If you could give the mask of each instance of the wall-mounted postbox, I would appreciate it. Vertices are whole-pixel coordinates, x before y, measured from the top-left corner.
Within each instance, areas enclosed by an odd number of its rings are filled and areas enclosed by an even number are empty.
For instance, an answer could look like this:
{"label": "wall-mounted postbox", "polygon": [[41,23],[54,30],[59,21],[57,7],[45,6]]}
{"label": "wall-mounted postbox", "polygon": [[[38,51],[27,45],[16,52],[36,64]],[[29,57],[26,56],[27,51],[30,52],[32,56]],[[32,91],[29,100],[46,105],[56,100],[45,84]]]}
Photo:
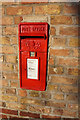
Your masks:
{"label": "wall-mounted postbox", "polygon": [[19,59],[20,67],[19,65],[20,71],[20,84],[21,88],[29,89],[33,90],[37,90],[44,91],[46,86],[46,81],[47,65],[47,54],[48,38],[48,24],[43,22],[44,23],[37,22],[39,23],[20,23],[19,26]]}

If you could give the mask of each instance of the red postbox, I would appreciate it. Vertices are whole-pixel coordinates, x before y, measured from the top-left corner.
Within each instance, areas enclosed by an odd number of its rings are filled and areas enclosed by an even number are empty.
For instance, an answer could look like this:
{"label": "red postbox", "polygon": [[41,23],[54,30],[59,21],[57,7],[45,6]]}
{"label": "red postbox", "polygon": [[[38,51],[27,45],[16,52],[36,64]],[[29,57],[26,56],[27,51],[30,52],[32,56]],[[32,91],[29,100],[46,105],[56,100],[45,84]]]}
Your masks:
{"label": "red postbox", "polygon": [[48,24],[44,22],[30,23],[26,23],[26,22],[24,23],[20,23],[19,26],[19,60],[20,76],[20,84],[21,88],[29,89],[33,90],[44,91],[46,87],[46,82],[47,66],[47,55],[48,39]]}

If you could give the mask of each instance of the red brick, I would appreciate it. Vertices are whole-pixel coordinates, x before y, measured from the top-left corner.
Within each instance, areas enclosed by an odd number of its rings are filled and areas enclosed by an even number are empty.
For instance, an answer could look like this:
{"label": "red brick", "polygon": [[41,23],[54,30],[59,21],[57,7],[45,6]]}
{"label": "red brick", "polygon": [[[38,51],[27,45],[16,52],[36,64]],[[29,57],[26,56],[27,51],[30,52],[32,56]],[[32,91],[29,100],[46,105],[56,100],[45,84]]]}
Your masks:
{"label": "red brick", "polygon": [[16,16],[14,19],[14,23],[17,24],[19,24],[23,19],[23,17],[21,16]]}
{"label": "red brick", "polygon": [[40,115],[35,113],[26,112],[20,111],[20,116],[26,116],[34,118],[40,118]]}
{"label": "red brick", "polygon": [[60,27],[60,33],[61,35],[65,35],[69,36],[72,35],[70,36],[74,35],[72,36],[78,36],[79,34],[79,32],[78,32],[80,28],[76,27]]}
{"label": "red brick", "polygon": [[51,47],[50,52],[50,56],[53,56],[51,55],[56,56],[69,56],[70,52],[70,50],[68,49],[52,49]]}
{"label": "red brick", "polygon": [[13,23],[13,17],[4,16],[3,18],[2,16],[2,25],[12,25]]}
{"label": "red brick", "polygon": [[2,6],[2,15],[4,15],[5,14],[5,10]]}
{"label": "red brick", "polygon": [[62,24],[68,25],[72,24],[72,17],[70,16],[51,16],[51,24],[55,25]]}
{"label": "red brick", "polygon": [[36,6],[35,9],[35,14],[59,14],[61,11],[61,6],[57,5],[39,5],[41,6]]}
{"label": "red brick", "polygon": [[16,89],[12,88],[7,88],[6,91],[7,94],[11,94],[15,95],[16,93]]}
{"label": "red brick", "polygon": [[50,30],[50,35],[55,35],[56,33],[56,29],[53,27],[51,27]]}
{"label": "red brick", "polygon": [[0,102],[0,107],[6,107],[6,103],[4,102]]}
{"label": "red brick", "polygon": [[54,119],[61,120],[61,117],[59,116],[54,116],[46,115],[42,115],[42,118],[47,118],[51,120],[56,120]]}
{"label": "red brick", "polygon": [[59,84],[75,84],[76,85],[78,81],[77,78],[75,78],[71,77],[73,78],[69,77],[71,78],[64,76],[52,76],[50,80],[48,80],[52,83]]}
{"label": "red brick", "polygon": [[49,65],[54,65],[54,58],[50,57],[49,60]]}
{"label": "red brick", "polygon": [[2,109],[2,113],[15,115],[18,115],[18,111],[16,110],[4,109]]}
{"label": "red brick", "polygon": [[68,70],[68,74],[71,75],[77,76],[80,75],[80,69],[76,68],[69,68]]}
{"label": "red brick", "polygon": [[63,12],[65,14],[78,14],[78,6],[77,5],[73,5],[69,6],[70,5],[64,5]]}
{"label": "red brick", "polygon": [[76,58],[59,58],[58,66],[59,65],[70,66],[78,66],[79,62],[78,64],[78,59]]}
{"label": "red brick", "polygon": [[79,16],[77,17],[76,18],[76,24],[78,24],[79,26],[80,22],[80,16]]}
{"label": "red brick", "polygon": [[0,118],[3,119],[7,119],[8,118],[7,115],[0,114]]}
{"label": "red brick", "polygon": [[18,86],[18,82],[12,81],[10,83],[10,87],[14,87],[17,88]]}
{"label": "red brick", "polygon": [[32,7],[28,6],[17,6],[13,7],[7,7],[6,11],[7,15],[25,15],[32,14]]}
{"label": "red brick", "polygon": [[28,96],[27,95],[27,91],[25,90],[20,90],[22,89],[18,90],[18,92],[19,96],[24,97]]}

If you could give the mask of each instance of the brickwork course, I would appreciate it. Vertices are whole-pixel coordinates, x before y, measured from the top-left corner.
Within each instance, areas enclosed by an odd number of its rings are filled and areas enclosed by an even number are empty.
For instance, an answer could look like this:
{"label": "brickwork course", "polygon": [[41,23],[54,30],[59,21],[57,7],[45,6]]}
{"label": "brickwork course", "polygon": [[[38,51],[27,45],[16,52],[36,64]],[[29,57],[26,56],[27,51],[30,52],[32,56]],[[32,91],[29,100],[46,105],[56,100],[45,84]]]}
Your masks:
{"label": "brickwork course", "polygon": [[[18,0],[9,2],[4,0],[3,2],[0,2],[0,17],[2,17],[2,22],[0,21],[0,34],[0,89],[0,118],[9,119],[13,119],[18,120],[16,119],[22,118],[28,120],[32,119],[33,120],[37,120],[41,119],[48,120],[50,117],[50,120],[56,119],[61,120],[67,120],[67,118],[74,118],[78,119],[80,115],[79,109],[80,105],[79,100],[80,100],[79,95],[80,97],[79,91],[80,93],[80,56],[80,25],[79,27],[80,21],[80,3],[78,2],[64,2],[66,1],[60,2],[55,2],[52,0],[41,1],[41,0],[33,2],[33,1],[28,2],[30,1]],[[23,89],[20,88],[19,71],[19,57],[18,28],[18,24],[21,22],[47,22],[49,25],[49,34],[48,55],[48,60],[47,79],[47,83],[46,90],[44,91],[38,91]]]}

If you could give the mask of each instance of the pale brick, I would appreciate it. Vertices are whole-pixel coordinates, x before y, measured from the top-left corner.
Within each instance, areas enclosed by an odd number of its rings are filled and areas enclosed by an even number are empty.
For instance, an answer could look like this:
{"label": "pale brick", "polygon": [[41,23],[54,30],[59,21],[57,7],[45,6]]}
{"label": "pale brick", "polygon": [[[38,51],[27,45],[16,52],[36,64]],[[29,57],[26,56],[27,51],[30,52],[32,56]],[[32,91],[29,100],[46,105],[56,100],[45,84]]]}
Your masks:
{"label": "pale brick", "polygon": [[77,93],[78,91],[77,85],[76,87],[72,86],[68,86],[64,85],[66,86],[60,86],[60,91],[64,93]]}
{"label": "pale brick", "polygon": [[71,66],[78,66],[79,64],[79,60],[76,58],[59,58],[59,60],[58,65]]}
{"label": "pale brick", "polygon": [[51,16],[51,24],[55,25],[62,24],[69,25],[73,23],[72,21],[72,17],[70,16]]}
{"label": "pale brick", "polygon": [[58,90],[58,86],[57,85],[53,85],[49,84],[47,88],[47,90],[52,91],[57,91]]}
{"label": "pale brick", "polygon": [[2,25],[12,25],[13,23],[13,17],[4,16],[3,18],[2,16]]}
{"label": "pale brick", "polygon": [[69,46],[72,47],[80,47],[80,39],[78,38],[70,38],[69,42]]}
{"label": "pale brick", "polygon": [[52,76],[50,80],[51,83],[64,84],[77,84],[78,81],[77,78],[72,78],[74,77],[70,78],[65,76],[66,77],[60,76]]}
{"label": "pale brick", "polygon": [[29,104],[32,105],[30,104],[35,105],[39,105],[44,106],[45,104],[45,102],[41,100],[35,99],[25,98],[21,98],[20,102],[25,104]]}
{"label": "pale brick", "polygon": [[56,102],[50,101],[46,101],[46,104],[44,105],[48,106],[60,108],[65,108],[66,104],[63,102]]}
{"label": "pale brick", "polygon": [[29,106],[29,110],[32,112],[36,112],[49,114],[51,111],[51,109],[49,108],[43,107],[45,108],[38,106]]}
{"label": "pale brick", "polygon": [[23,110],[27,110],[27,106],[25,105],[24,105],[17,103],[6,103],[6,107],[12,109],[16,109]]}
{"label": "pale brick", "polygon": [[34,15],[36,16],[25,16],[23,17],[23,21],[32,22],[43,22],[41,21],[46,22],[48,21],[48,17],[46,16],[40,16]]}
{"label": "pale brick", "polygon": [[36,15],[41,14],[59,14],[61,11],[61,6],[57,5],[43,5],[39,6],[36,6],[35,9],[35,13]]}
{"label": "pale brick", "polygon": [[49,74],[63,74],[64,72],[63,67],[50,67],[49,65]]}
{"label": "pale brick", "polygon": [[47,92],[41,92],[41,97],[47,99],[51,99],[51,93]]}
{"label": "pale brick", "polygon": [[69,56],[70,52],[70,50],[68,49],[54,49],[50,48],[50,56],[53,56],[51,55],[56,56]]}
{"label": "pale brick", "polygon": [[3,72],[2,77],[3,78],[6,80],[18,80],[18,73],[10,72]]}
{"label": "pale brick", "polygon": [[69,6],[70,5],[64,5],[63,12],[65,14],[78,14],[78,6],[77,5],[73,5]]}
{"label": "pale brick", "polygon": [[19,99],[15,96],[4,95],[0,95],[0,99],[7,101],[13,102],[17,102],[18,100]]}
{"label": "pale brick", "polygon": [[60,33],[61,35],[74,36],[78,36],[79,34],[78,30],[80,29],[80,28],[76,27],[60,27]]}
{"label": "pale brick", "polygon": [[66,38],[63,38],[55,37],[53,41],[53,44],[50,46],[55,47],[61,47],[59,46],[64,47],[66,46]]}
{"label": "pale brick", "polygon": [[3,53],[6,54],[4,53],[9,54],[13,54],[17,52],[17,51],[14,46],[9,46],[3,45],[5,46],[0,46],[0,53]]}
{"label": "pale brick", "polygon": [[39,97],[39,92],[37,91],[30,91],[29,94],[31,97]]}
{"label": "pale brick", "polygon": [[0,55],[0,62],[3,62],[4,60],[4,56],[2,55]]}
{"label": "pale brick", "polygon": [[66,96],[66,100],[71,101],[78,102],[78,96],[74,94],[69,94],[67,95]]}
{"label": "pale brick", "polygon": [[78,104],[68,104],[68,109],[70,109],[73,110],[71,109],[78,110]]}
{"label": "pale brick", "polygon": [[7,71],[13,71],[13,65],[11,64],[4,63],[0,63],[0,70]]}
{"label": "pale brick", "polygon": [[4,80],[0,80],[0,86],[3,87],[1,86],[7,87],[8,85],[8,81]]}
{"label": "pale brick", "polygon": [[6,55],[6,62],[9,63],[17,63],[17,56],[13,55]]}
{"label": "pale brick", "polygon": [[69,117],[77,117],[76,112],[71,111],[63,109],[56,109],[53,111],[55,115],[59,115]]}
{"label": "pale brick", "polygon": [[53,99],[59,100],[63,100],[64,99],[64,95],[60,93],[56,93],[55,95],[54,93]]}
{"label": "pale brick", "polygon": [[0,44],[5,44],[9,45],[10,43],[10,38],[8,37],[0,37]]}
{"label": "pale brick", "polygon": [[17,29],[19,28],[15,27],[8,26],[4,28],[3,31],[3,35],[17,35]]}
{"label": "pale brick", "polygon": [[17,44],[17,36],[12,36],[11,38],[11,42],[10,40],[11,44],[15,44],[13,45]]}

